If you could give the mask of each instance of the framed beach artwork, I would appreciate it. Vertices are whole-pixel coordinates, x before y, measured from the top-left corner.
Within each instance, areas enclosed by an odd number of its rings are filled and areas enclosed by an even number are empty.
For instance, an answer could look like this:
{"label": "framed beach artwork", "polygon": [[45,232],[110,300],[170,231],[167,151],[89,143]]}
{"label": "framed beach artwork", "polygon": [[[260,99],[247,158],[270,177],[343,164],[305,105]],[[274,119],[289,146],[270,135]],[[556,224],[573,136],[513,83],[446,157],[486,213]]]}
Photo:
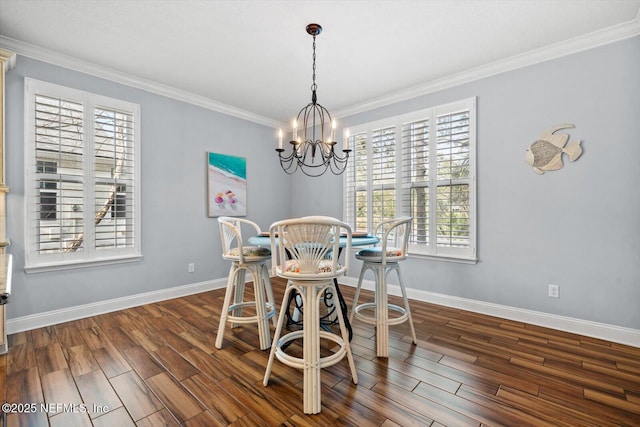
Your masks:
{"label": "framed beach artwork", "polygon": [[208,183],[207,187],[208,217],[229,216],[246,216],[246,158],[210,152],[207,152],[207,175]]}

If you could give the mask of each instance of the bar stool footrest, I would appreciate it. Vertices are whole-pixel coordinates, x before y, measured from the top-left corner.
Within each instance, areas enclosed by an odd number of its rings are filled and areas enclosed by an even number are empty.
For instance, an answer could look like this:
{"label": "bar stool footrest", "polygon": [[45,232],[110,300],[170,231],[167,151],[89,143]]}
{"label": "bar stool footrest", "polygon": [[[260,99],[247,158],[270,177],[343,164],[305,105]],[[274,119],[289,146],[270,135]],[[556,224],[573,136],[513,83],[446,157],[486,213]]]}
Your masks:
{"label": "bar stool footrest", "polygon": [[[302,339],[304,331],[300,330],[284,334],[277,342],[275,355],[278,360],[288,366],[300,369],[304,369],[305,365],[306,365],[304,359],[292,356],[286,353],[283,349],[288,347],[290,343],[298,339]],[[333,333],[325,331],[319,331],[319,335],[320,339],[326,339],[332,341],[340,347],[335,352],[330,355],[324,357],[320,357],[318,363],[320,368],[330,367],[339,362],[347,355],[347,352],[344,341],[341,337]]]}
{"label": "bar stool footrest", "polygon": [[[257,315],[251,316],[238,316],[228,315],[226,319],[226,323],[238,323],[242,324],[247,323],[255,323],[259,321]],[[240,309],[244,307],[256,307],[256,301],[246,301],[239,303],[233,304],[229,306],[228,313],[230,313],[237,309]],[[271,303],[266,303],[265,305],[266,311],[265,315],[265,319],[269,319],[275,316],[276,312],[275,305]]]}
{"label": "bar stool footrest", "polygon": [[[356,306],[353,313],[355,318],[365,323],[376,325],[378,322],[375,315],[376,303],[364,303]],[[387,307],[389,311],[394,311],[402,314],[397,317],[389,317],[386,323],[389,325],[396,325],[404,322],[408,320],[408,315],[407,310],[403,307],[393,304],[388,304]],[[359,312],[366,309],[371,309],[375,310],[373,315],[369,315]]]}

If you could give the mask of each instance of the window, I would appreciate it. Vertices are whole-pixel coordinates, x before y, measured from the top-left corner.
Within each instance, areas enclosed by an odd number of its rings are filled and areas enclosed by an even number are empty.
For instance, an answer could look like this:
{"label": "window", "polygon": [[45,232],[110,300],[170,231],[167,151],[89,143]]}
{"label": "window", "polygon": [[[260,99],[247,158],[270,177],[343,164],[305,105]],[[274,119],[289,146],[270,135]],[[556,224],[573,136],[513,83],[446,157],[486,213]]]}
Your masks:
{"label": "window", "polygon": [[25,123],[26,223],[26,269],[56,268],[78,264],[112,262],[116,260],[140,257],[139,166],[139,109],[137,105],[26,78],[25,93],[26,118]]}
{"label": "window", "polygon": [[344,177],[344,216],[356,231],[372,231],[377,223],[397,216],[410,215],[413,219],[409,253],[455,259],[476,260],[475,223],[475,97],[466,100],[431,108],[354,127],[349,142],[353,149],[351,159]]}

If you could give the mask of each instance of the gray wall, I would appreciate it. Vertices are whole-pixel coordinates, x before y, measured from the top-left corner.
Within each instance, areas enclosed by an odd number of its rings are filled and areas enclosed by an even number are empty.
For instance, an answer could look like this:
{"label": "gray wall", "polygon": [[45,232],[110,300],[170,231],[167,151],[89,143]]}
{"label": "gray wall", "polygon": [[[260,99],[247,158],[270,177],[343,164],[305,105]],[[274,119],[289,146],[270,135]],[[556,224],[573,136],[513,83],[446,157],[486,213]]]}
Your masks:
{"label": "gray wall", "polygon": [[[12,241],[10,252],[15,255],[14,290],[7,317],[12,318],[224,277],[229,267],[220,258],[217,222],[205,213],[205,152],[214,151],[248,157],[248,216],[264,227],[283,217],[313,214],[342,216],[341,177],[326,175],[319,178],[287,177],[274,159],[275,130],[269,128],[19,56],[16,68],[7,74],[7,128],[8,234]],[[412,288],[640,330],[640,197],[638,193],[640,148],[640,37],[635,38],[503,74],[339,120],[345,127],[473,96],[478,99],[478,264],[472,265],[413,258],[403,265],[406,283]],[[50,273],[24,274],[23,199],[23,80],[24,75],[139,103],[142,108],[142,189],[143,261],[135,263]],[[543,131],[558,123],[575,123],[570,135],[583,141],[584,154],[575,163],[567,162],[562,170],[537,176],[524,161],[525,150]],[[560,284],[560,300],[546,297],[548,283]],[[187,273],[187,262],[196,262],[196,273]],[[350,274],[357,275],[359,265],[354,263]]]}
{"label": "gray wall", "polygon": [[[15,68],[6,74],[6,155],[8,195],[8,235],[12,243],[8,251],[14,255],[13,288],[11,303],[7,306],[9,319],[189,284],[223,278],[228,274],[229,264],[221,259],[217,219],[206,217],[206,152],[211,151],[247,157],[247,181],[248,217],[264,228],[274,221],[289,216],[289,179],[279,168],[275,155],[276,134],[273,129],[164,97],[19,56]],[[23,116],[24,80],[26,76],[141,104],[141,134],[142,242],[143,260],[133,263],[42,273],[24,274],[24,177]],[[188,273],[187,264],[195,262],[195,273]]]}
{"label": "gray wall", "polygon": [[[478,264],[472,265],[411,258],[402,266],[406,284],[412,288],[514,307],[626,327],[640,330],[640,47],[640,36],[635,38],[498,75],[397,104],[341,119],[341,124],[346,127],[473,96],[477,96],[478,236]],[[572,139],[581,138],[584,153],[575,163],[566,161],[563,169],[538,176],[524,160],[525,149],[545,130],[559,123],[573,123],[577,127],[569,131]],[[315,187],[313,192],[304,191],[311,181],[297,180],[291,184],[298,201],[292,208],[295,213],[306,213],[319,206],[329,215],[342,216],[342,204],[329,186]],[[547,285],[551,283],[560,285],[560,299],[547,297]],[[354,263],[350,273],[357,276],[360,264]]]}

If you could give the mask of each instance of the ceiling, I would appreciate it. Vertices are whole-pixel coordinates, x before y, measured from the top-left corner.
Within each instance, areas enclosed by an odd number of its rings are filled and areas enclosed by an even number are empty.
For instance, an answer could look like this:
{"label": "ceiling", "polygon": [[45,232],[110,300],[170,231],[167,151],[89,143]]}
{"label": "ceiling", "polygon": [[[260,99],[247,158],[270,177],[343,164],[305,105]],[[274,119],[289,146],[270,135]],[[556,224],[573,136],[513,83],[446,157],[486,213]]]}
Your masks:
{"label": "ceiling", "polygon": [[375,0],[327,1],[119,0],[0,0],[0,45],[19,54],[66,64],[72,63],[101,76],[189,99],[217,110],[271,125],[288,122],[311,99],[312,39],[305,31],[306,24],[317,21],[324,30],[317,38],[317,69],[318,101],[338,117],[528,64],[640,34],[640,0],[467,0],[379,1]]}

